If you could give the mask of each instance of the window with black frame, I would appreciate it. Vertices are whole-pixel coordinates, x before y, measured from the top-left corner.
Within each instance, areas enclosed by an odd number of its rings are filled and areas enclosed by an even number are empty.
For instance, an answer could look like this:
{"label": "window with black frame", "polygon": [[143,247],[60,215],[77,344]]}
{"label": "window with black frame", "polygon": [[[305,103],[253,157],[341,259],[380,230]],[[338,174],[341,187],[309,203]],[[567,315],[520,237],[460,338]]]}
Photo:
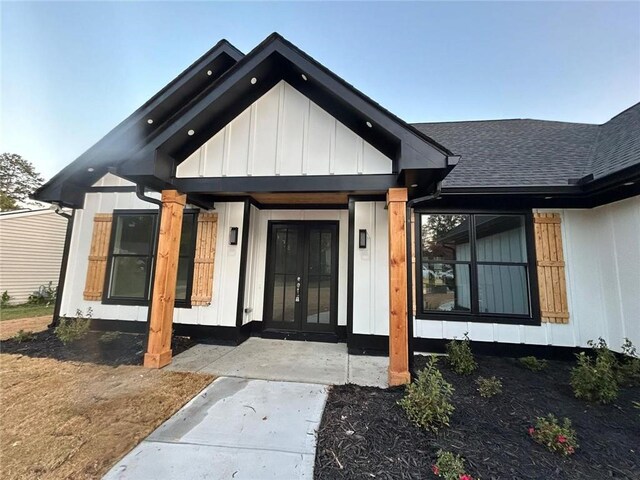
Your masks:
{"label": "window with black frame", "polygon": [[419,264],[418,273],[420,277],[419,300],[421,313],[431,318],[437,317],[469,320],[468,316],[513,318],[517,320],[531,319],[530,284],[530,258],[527,246],[527,228],[525,214],[511,214],[423,213],[419,217]]}
{"label": "window with black frame", "polygon": [[[156,228],[157,213],[134,211],[114,211],[113,228],[108,269],[106,295],[104,300],[108,303],[146,305],[149,299],[150,285],[155,254],[153,241]],[[188,306],[191,286],[195,237],[195,213],[184,213],[182,228],[176,290],[176,306]]]}

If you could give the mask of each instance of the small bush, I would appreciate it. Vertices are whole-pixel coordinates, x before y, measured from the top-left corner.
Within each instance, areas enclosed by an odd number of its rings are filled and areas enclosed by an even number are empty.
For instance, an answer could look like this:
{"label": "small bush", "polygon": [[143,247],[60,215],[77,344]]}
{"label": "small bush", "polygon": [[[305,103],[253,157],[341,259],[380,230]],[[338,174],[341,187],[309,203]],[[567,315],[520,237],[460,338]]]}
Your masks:
{"label": "small bush", "polygon": [[545,417],[538,417],[536,420],[536,427],[529,427],[529,435],[538,443],[545,446],[549,451],[560,453],[567,456],[573,454],[578,447],[576,431],[572,428],[571,422],[568,418],[564,418],[561,426],[554,415],[550,414]]}
{"label": "small bush", "polygon": [[406,388],[405,396],[397,402],[405,411],[409,419],[418,426],[431,431],[436,432],[441,428],[449,425],[449,419],[454,410],[453,406],[450,402],[454,390],[450,383],[445,381],[441,373],[437,368],[437,359],[432,357],[426,367],[417,374],[417,379]]}
{"label": "small bush", "polygon": [[27,331],[20,329],[11,339],[19,343],[27,342],[32,341],[35,339],[35,334],[31,331]]}
{"label": "small bush", "polygon": [[640,386],[640,358],[638,357],[636,348],[628,338],[625,338],[625,342],[622,346],[623,359],[619,363],[617,369],[617,377],[620,384],[627,387]]}
{"label": "small bush", "polygon": [[541,371],[547,368],[548,364],[546,360],[542,359],[538,359],[533,356],[529,356],[525,357],[519,358],[520,365],[532,371],[537,372]]}
{"label": "small bush", "polygon": [[593,348],[595,359],[587,355],[583,352],[577,355],[577,366],[572,369],[571,374],[571,384],[576,398],[598,403],[605,404],[609,403],[616,399],[618,395],[618,385],[615,367],[616,367],[616,359],[613,353],[608,349],[605,341],[601,337],[598,342],[589,341],[589,345]]}
{"label": "small bush", "polygon": [[0,307],[6,307],[9,305],[11,298],[11,296],[9,295],[7,290],[5,290],[0,297]]}
{"label": "small bush", "polygon": [[115,331],[104,332],[99,338],[98,341],[103,344],[107,344],[111,343],[115,341],[119,338],[121,332]]}
{"label": "small bush", "polygon": [[88,308],[86,316],[80,309],[76,310],[76,316],[73,318],[69,318],[65,316],[61,317],[60,320],[59,325],[55,328],[54,333],[63,344],[67,345],[76,341],[84,337],[88,333],[90,326],[90,322],[92,315],[92,309]]}
{"label": "small bush", "polygon": [[464,468],[464,462],[463,458],[450,452],[441,450],[437,452],[437,461],[432,467],[432,472],[437,476],[446,480],[459,480],[465,475]]}
{"label": "small bush", "polygon": [[28,297],[28,304],[35,305],[49,305],[55,301],[57,293],[57,287],[52,287],[52,282],[49,282],[48,285],[42,285]]}
{"label": "small bush", "polygon": [[456,373],[460,375],[467,375],[472,373],[477,368],[477,364],[473,356],[470,346],[470,342],[467,334],[465,333],[463,341],[453,340],[446,345],[446,350],[448,355],[447,362],[451,369]]}
{"label": "small bush", "polygon": [[479,377],[476,381],[478,391],[481,397],[489,398],[502,393],[502,382],[497,377],[493,376],[488,378],[483,377]]}

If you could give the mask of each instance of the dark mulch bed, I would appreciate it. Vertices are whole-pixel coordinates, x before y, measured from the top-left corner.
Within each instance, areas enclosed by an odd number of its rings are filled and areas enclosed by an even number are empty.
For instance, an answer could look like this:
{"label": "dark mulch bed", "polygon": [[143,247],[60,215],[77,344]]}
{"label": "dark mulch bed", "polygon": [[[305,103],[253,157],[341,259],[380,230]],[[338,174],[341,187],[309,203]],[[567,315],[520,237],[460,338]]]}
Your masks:
{"label": "dark mulch bed", "polygon": [[[640,479],[640,410],[633,407],[632,402],[640,400],[640,388],[622,389],[615,404],[603,406],[589,404],[574,398],[569,382],[572,362],[551,361],[547,370],[537,373],[521,368],[514,358],[478,357],[479,368],[472,376],[462,377],[454,374],[441,363],[441,369],[445,377],[455,388],[453,403],[456,408],[451,420],[451,426],[437,435],[425,432],[409,423],[403,411],[396,403],[403,395],[403,388],[383,390],[349,385],[332,387],[319,432],[314,478],[321,479],[414,479],[435,478],[431,471],[438,449],[448,450],[464,456],[469,474],[483,479]],[[579,450],[573,456],[566,458],[550,452],[530,439],[526,431],[536,417],[548,414],[570,418],[578,435]],[[486,400],[477,394],[475,380],[479,376],[496,376],[503,381],[503,394]],[[418,368],[423,367],[427,359],[418,355],[415,362]]]}
{"label": "dark mulch bed", "polygon": [[[34,334],[34,340],[19,343],[11,339],[0,342],[0,353],[20,354],[31,357],[43,357],[66,361],[78,361],[109,365],[138,365],[142,364],[144,353],[145,335],[141,334],[121,333],[114,339],[106,343],[99,340],[106,332],[91,331],[83,338],[66,346],[54,335],[52,329]],[[196,344],[191,339],[184,337],[173,337],[172,346],[173,355],[177,355]]]}

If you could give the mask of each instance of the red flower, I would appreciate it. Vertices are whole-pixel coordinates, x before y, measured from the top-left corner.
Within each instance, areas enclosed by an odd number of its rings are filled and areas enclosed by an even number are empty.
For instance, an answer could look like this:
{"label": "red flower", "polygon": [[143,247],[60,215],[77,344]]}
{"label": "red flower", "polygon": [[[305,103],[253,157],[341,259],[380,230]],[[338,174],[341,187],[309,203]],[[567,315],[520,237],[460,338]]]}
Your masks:
{"label": "red flower", "polygon": [[560,443],[564,443],[568,440],[567,439],[566,437],[562,435],[558,435],[557,440]]}
{"label": "red flower", "polygon": [[432,467],[432,471],[434,474],[435,475],[439,475],[439,467],[437,465],[433,465]]}
{"label": "red flower", "polygon": [[473,480],[473,479],[470,475],[466,474],[464,474],[459,477],[459,480]]}
{"label": "red flower", "polygon": [[568,446],[567,449],[566,449],[569,454],[573,454],[575,452],[574,447],[570,446]]}
{"label": "red flower", "polygon": [[532,435],[535,433],[535,429],[534,427],[530,427],[528,430],[528,432],[531,436]]}

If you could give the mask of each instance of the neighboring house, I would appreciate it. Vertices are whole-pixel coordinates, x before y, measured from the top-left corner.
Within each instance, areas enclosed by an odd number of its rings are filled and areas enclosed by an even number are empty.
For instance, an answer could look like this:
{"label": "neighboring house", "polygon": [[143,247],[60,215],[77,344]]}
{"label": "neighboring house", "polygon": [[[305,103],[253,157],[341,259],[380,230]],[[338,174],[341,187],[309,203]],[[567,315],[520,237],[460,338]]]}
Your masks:
{"label": "neighboring house", "polygon": [[57,214],[51,209],[40,209],[38,210],[22,210],[0,213],[0,293],[6,292],[11,296],[10,303],[15,304],[25,303],[30,295],[36,291],[42,286],[48,286],[50,282],[52,287],[56,287],[58,283],[67,227],[67,219]]}
{"label": "neighboring house", "polygon": [[239,342],[251,334],[311,340],[345,340],[352,351],[390,350],[390,384],[408,381],[409,350],[440,347],[444,340],[468,335],[480,345],[503,345],[508,350],[524,346],[583,347],[601,335],[618,351],[625,336],[640,345],[640,103],[602,125],[523,120],[406,124],[275,33],[245,56],[224,40],[35,193],[35,199],[74,208],[73,233],[67,248],[68,266],[62,275],[61,315],[91,308],[98,327],[150,332],[144,364],[159,367],[171,361],[170,333],[205,336]]}

